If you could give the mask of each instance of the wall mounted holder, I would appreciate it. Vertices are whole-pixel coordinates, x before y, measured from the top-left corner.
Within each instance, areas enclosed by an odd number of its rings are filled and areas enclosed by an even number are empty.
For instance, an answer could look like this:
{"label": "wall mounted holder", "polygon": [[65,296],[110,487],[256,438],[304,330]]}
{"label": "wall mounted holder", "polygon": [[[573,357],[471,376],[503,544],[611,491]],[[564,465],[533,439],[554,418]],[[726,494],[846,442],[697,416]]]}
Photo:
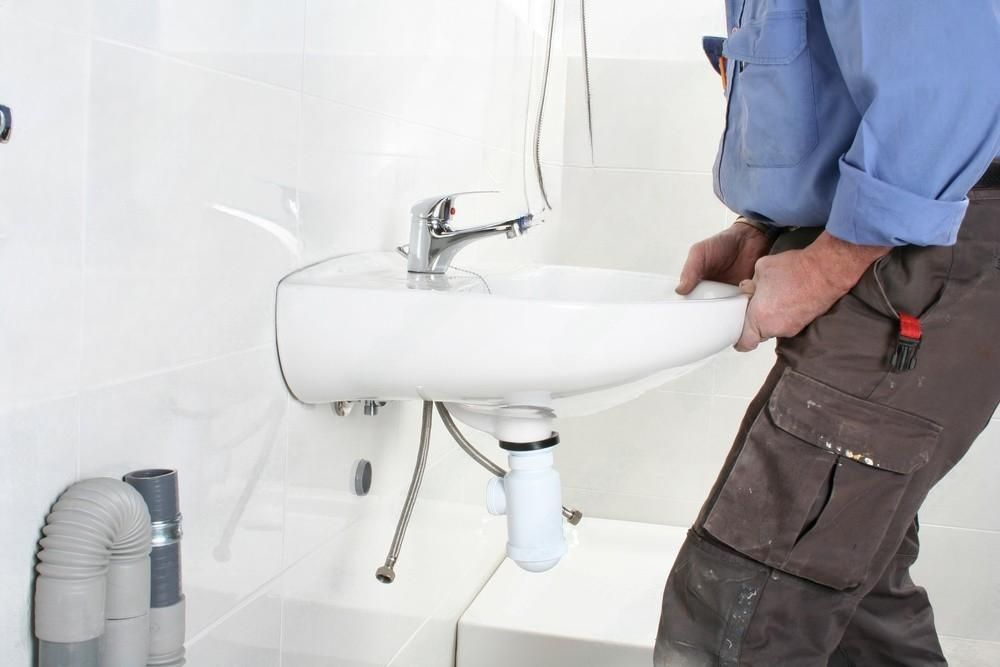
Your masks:
{"label": "wall mounted holder", "polygon": [[10,138],[12,130],[12,114],[10,108],[4,105],[0,105],[0,143],[7,143]]}
{"label": "wall mounted holder", "polygon": [[387,401],[366,400],[362,401],[336,401],[331,404],[332,409],[337,416],[346,417],[352,412],[355,403],[360,402],[363,404],[363,412],[365,416],[377,416],[380,409],[386,405]]}

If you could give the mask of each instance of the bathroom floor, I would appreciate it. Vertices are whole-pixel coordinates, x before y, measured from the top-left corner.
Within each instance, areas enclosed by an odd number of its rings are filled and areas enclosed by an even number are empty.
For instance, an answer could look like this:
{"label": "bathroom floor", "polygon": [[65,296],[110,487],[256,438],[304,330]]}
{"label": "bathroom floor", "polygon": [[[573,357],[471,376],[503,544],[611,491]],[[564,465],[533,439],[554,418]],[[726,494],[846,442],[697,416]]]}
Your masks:
{"label": "bathroom floor", "polygon": [[[463,615],[459,623],[457,667],[557,667],[575,665],[613,665],[617,667],[650,667],[662,592],[670,565],[684,538],[686,529],[659,525],[588,518],[570,532],[570,551],[557,568],[540,575],[525,572],[506,559]],[[952,667],[995,667],[1000,664],[1000,644],[949,637],[941,639]]]}

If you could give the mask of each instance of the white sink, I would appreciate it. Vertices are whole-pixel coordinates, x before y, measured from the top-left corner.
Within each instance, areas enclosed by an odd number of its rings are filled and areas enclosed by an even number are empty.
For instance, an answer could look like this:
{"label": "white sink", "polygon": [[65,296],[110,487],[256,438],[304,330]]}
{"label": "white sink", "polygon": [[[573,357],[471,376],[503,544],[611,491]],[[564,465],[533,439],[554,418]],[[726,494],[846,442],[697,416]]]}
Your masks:
{"label": "white sink", "polygon": [[281,366],[288,388],[301,402],[314,403],[362,399],[421,399],[454,403],[457,417],[481,429],[496,432],[484,422],[499,414],[550,417],[588,414],[622,403],[660,384],[735,343],[740,334],[747,300],[734,286],[705,282],[686,298],[675,294],[676,279],[654,274],[562,266],[473,267],[477,274],[453,268],[444,277],[410,276],[403,257],[390,253],[367,253],[330,259],[291,274],[279,284],[277,298],[277,340]]}
{"label": "white sink", "polygon": [[486,500],[490,513],[507,515],[507,556],[522,568],[535,573],[552,569],[567,552],[562,517],[579,515],[562,507],[560,477],[553,467],[557,417],[595,412],[621,403],[679,374],[736,342],[744,319],[747,298],[735,287],[705,282],[686,298],[674,294],[675,280],[661,275],[561,266],[476,267],[474,272],[454,268],[442,275],[407,274],[405,260],[399,255],[379,253],[344,256],[314,265],[287,276],[278,286],[276,322],[279,359],[287,386],[298,399],[311,404],[363,399],[442,401],[456,418],[497,438],[508,454],[509,473],[491,479]]}

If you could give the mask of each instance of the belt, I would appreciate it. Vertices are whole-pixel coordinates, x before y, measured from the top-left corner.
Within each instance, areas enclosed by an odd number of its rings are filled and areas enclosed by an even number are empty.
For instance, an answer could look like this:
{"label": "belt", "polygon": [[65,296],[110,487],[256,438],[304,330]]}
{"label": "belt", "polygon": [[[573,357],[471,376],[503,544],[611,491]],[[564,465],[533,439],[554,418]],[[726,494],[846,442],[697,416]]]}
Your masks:
{"label": "belt", "polygon": [[986,189],[1000,189],[1000,160],[994,160],[978,183],[974,186],[973,190]]}

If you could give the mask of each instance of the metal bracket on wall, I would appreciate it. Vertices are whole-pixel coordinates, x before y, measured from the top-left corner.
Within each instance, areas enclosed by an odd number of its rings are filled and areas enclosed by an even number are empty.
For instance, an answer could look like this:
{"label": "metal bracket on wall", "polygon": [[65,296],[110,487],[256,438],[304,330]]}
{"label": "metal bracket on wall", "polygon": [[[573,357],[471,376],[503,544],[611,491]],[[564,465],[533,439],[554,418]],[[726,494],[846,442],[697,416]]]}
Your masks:
{"label": "metal bracket on wall", "polygon": [[10,137],[12,128],[12,116],[10,108],[4,105],[0,105],[0,143],[7,143]]}
{"label": "metal bracket on wall", "polygon": [[[386,401],[367,400],[363,400],[363,413],[367,416],[377,416],[380,409],[386,405]],[[332,404],[333,411],[339,416],[343,417],[349,415],[353,408],[355,401],[337,401]]]}

